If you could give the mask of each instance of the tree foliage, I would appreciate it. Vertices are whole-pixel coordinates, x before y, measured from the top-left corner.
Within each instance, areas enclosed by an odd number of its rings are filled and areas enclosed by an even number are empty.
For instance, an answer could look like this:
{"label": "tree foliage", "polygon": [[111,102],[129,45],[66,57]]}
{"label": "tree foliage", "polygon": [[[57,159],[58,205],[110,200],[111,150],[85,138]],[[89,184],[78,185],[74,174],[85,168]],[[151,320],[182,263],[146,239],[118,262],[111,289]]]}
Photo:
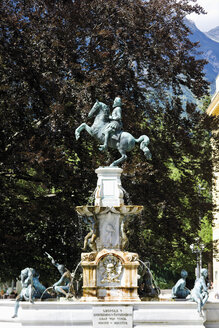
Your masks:
{"label": "tree foliage", "polygon": [[[122,95],[124,130],[131,132],[137,137],[146,133],[151,139],[150,149],[153,155],[152,161],[147,163],[137,147],[124,165],[123,185],[130,194],[131,202],[145,206],[144,215],[129,222],[130,250],[137,251],[142,259],[149,259],[159,275],[164,267],[167,271],[180,271],[182,265],[191,271],[189,244],[199,231],[200,197],[197,187],[201,182],[209,190],[211,181],[210,166],[209,134],[206,128],[206,118],[196,107],[194,103],[185,102],[182,98],[184,88],[190,89],[194,97],[202,97],[207,91],[208,84],[204,79],[203,69],[205,61],[196,59],[197,46],[189,40],[189,30],[182,19],[191,12],[202,13],[202,9],[197,4],[191,5],[185,0],[152,0],[148,1],[136,0],[73,0],[52,1],[40,0],[2,0],[0,5],[1,15],[1,35],[0,58],[1,84],[0,116],[1,134],[1,227],[2,249],[0,261],[2,278],[16,276],[24,266],[32,266],[41,271],[41,275],[47,280],[50,267],[43,253],[47,251],[72,269],[80,259],[80,249],[86,228],[76,214],[74,206],[86,204],[96,184],[95,168],[110,161],[115,153],[99,153],[96,141],[84,134],[78,143],[74,138],[74,129],[87,119],[87,113],[97,98],[110,105],[117,94]],[[208,223],[211,219],[210,201],[208,196],[201,198],[201,208]]]}

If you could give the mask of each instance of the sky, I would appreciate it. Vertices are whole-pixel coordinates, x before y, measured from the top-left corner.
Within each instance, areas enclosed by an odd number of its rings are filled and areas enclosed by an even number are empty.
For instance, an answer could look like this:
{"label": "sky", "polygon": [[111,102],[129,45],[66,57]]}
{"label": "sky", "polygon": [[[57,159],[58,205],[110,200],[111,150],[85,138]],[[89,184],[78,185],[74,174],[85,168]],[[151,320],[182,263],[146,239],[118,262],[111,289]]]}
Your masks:
{"label": "sky", "polygon": [[189,19],[193,20],[195,23],[198,29],[199,29],[203,32],[206,32],[213,28],[217,26],[219,26],[219,0],[197,0],[197,4],[198,4],[204,8],[207,13],[207,14],[198,15],[196,14],[192,14],[186,17]]}

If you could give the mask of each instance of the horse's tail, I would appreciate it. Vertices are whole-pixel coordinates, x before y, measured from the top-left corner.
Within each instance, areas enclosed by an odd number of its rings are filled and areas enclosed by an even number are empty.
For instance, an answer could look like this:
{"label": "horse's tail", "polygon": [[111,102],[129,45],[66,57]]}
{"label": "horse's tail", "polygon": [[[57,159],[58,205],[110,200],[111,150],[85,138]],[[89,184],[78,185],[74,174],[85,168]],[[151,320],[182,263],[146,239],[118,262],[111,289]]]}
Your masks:
{"label": "horse's tail", "polygon": [[152,158],[151,152],[150,151],[147,146],[150,142],[150,140],[148,136],[144,135],[140,136],[137,140],[136,138],[135,140],[136,143],[140,143],[140,148],[144,153],[144,154],[148,160]]}

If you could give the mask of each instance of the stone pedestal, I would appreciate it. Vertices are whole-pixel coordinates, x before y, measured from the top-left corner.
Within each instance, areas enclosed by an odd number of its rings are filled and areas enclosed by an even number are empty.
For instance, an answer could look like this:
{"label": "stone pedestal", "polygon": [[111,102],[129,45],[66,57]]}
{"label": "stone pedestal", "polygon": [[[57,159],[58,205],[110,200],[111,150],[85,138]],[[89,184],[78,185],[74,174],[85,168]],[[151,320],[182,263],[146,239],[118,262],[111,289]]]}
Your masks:
{"label": "stone pedestal", "polygon": [[101,167],[95,170],[98,176],[97,186],[95,196],[95,206],[100,206],[104,207],[109,206],[107,207],[118,206],[124,204],[123,193],[123,189],[122,189],[120,177],[122,172],[122,169],[117,167]]}
{"label": "stone pedestal", "polygon": [[137,253],[132,253],[120,251],[103,249],[103,250],[97,253],[94,252],[90,253],[82,253],[82,260],[81,264],[83,269],[83,296],[82,300],[86,301],[89,300],[120,301],[139,301],[139,297],[137,291],[138,287],[137,282],[137,269],[139,265]]}
{"label": "stone pedestal", "polygon": [[106,167],[96,169],[98,177],[94,206],[79,206],[75,208],[81,216],[85,216],[90,223],[90,231],[85,238],[84,249],[89,245],[94,252],[82,253],[81,263],[83,270],[83,301],[90,301],[101,300],[108,301],[138,301],[139,297],[137,291],[138,287],[137,280],[137,271],[139,264],[137,254],[125,252],[128,241],[125,226],[127,217],[131,215],[138,214],[142,211],[143,206],[133,205],[124,205],[123,192],[120,177],[123,169],[115,167]]}

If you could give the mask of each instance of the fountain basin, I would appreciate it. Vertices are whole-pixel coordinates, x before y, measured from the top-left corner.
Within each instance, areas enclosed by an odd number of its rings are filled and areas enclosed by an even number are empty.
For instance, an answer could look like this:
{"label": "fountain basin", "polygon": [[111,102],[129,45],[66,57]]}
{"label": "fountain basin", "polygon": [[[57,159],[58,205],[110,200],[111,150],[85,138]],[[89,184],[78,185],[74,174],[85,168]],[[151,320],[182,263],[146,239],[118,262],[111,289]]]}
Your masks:
{"label": "fountain basin", "polygon": [[217,300],[213,302],[209,302],[205,304],[204,311],[207,319],[204,324],[204,317],[200,317],[197,311],[197,306],[195,302],[166,302],[104,302],[100,301],[96,302],[73,302],[69,301],[57,302],[58,301],[50,302],[45,301],[41,302],[36,301],[34,304],[27,302],[21,302],[20,306],[19,315],[17,319],[11,319],[14,306],[14,301],[4,300],[0,300],[0,327],[20,328],[22,327],[31,328],[41,327],[48,328],[55,327],[59,328],[64,327],[77,327],[84,328],[93,327],[93,319],[96,307],[101,307],[111,309],[120,309],[120,307],[131,307],[132,311],[132,325],[136,328],[146,328],[150,327],[157,328],[217,328],[219,325],[219,303]]}
{"label": "fountain basin", "polygon": [[127,217],[133,215],[139,214],[143,210],[143,206],[135,205],[124,205],[108,207],[104,207],[84,205],[85,206],[77,206],[76,209],[77,213],[82,216],[87,217],[89,221],[91,233],[89,236],[90,240],[92,239],[92,250],[96,250],[100,251],[104,248],[112,249],[113,248],[117,250],[124,250],[127,244],[128,240],[126,233],[126,228],[125,226]]}
{"label": "fountain basin", "polygon": [[143,209],[143,206],[137,205],[129,205],[111,206],[113,207],[106,206],[108,207],[96,206],[84,205],[82,206],[77,206],[76,209],[77,213],[82,216],[92,216],[100,214],[100,215],[110,213],[108,212],[125,216],[132,215],[136,215],[141,213]]}

